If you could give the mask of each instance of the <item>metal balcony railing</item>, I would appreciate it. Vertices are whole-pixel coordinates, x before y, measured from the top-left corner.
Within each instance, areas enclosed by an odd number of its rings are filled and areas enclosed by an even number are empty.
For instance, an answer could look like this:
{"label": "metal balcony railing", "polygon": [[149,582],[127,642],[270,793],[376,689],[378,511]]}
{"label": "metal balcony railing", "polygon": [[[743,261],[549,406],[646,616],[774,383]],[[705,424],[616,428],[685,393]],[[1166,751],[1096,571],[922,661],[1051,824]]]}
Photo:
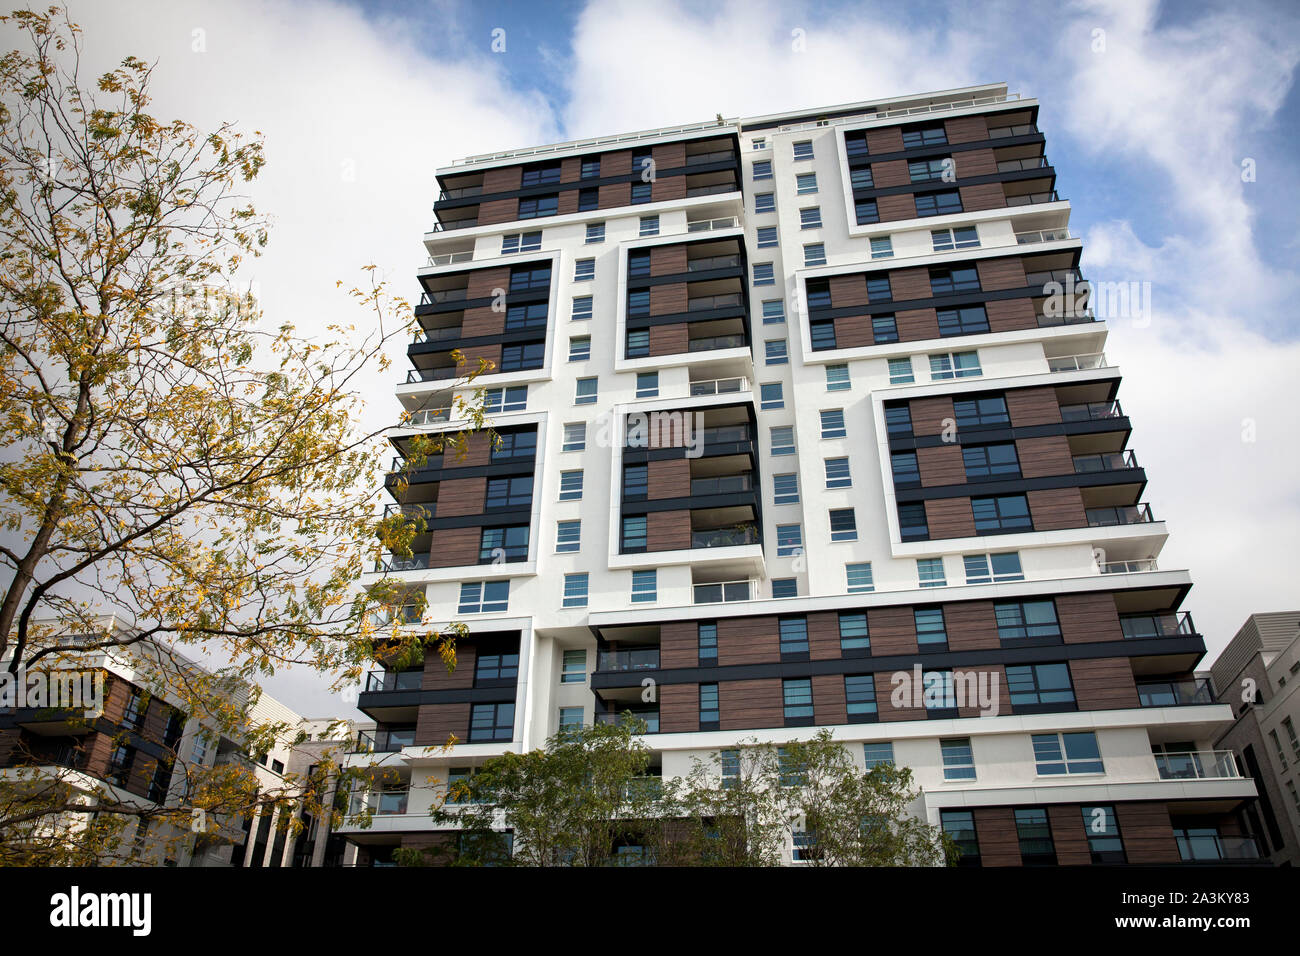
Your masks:
{"label": "metal balcony railing", "polygon": [[442,232],[473,227],[478,225],[478,218],[469,218],[446,221],[439,221],[435,223],[432,232]]}
{"label": "metal balcony railing", "polygon": [[467,300],[467,287],[455,288],[422,292],[419,305],[432,305]]}
{"label": "metal balcony railing", "polygon": [[432,344],[439,342],[461,338],[463,334],[461,326],[453,326],[428,329],[416,329],[411,340],[415,343],[423,342]]}
{"label": "metal balcony railing", "polygon": [[423,670],[395,671],[388,671],[380,670],[368,672],[365,687],[365,693],[419,690],[422,686]]}
{"label": "metal balcony railing", "polygon": [[1223,779],[1241,777],[1232,751],[1216,751],[1176,752],[1161,752],[1153,754],[1160,778],[1168,780],[1177,779]]}
{"label": "metal balcony railing", "polygon": [[687,271],[692,272],[739,267],[740,260],[738,255],[719,255],[721,256],[704,257],[687,260]]}
{"label": "metal balcony railing", "polygon": [[1118,401],[1084,403],[1061,406],[1060,410],[1063,423],[1102,420],[1123,417],[1122,409]]}
{"label": "metal balcony railing", "polygon": [[1125,615],[1120,617],[1121,628],[1126,639],[1144,639],[1183,635],[1192,635],[1197,633],[1189,612],[1168,612],[1139,615]]}
{"label": "metal balcony railing", "polygon": [[1006,160],[997,162],[997,169],[999,173],[1006,172],[1018,171],[1050,167],[1050,165],[1045,156]]}
{"label": "metal balcony railing", "polygon": [[399,815],[407,813],[409,798],[409,789],[404,788],[351,794],[349,802],[349,815],[355,816],[367,811],[377,815]]}
{"label": "metal balcony railing", "polygon": [[1109,527],[1149,523],[1154,520],[1148,503],[1140,503],[1132,506],[1115,506],[1086,509],[1086,516],[1089,527]]}
{"label": "metal balcony railing", "polygon": [[688,340],[688,352],[695,352],[744,347],[746,344],[744,335],[739,334],[696,338]]}
{"label": "metal balcony railing", "polygon": [[759,543],[759,535],[757,527],[752,525],[696,531],[691,532],[691,548],[699,548],[730,547],[750,545]]}
{"label": "metal balcony railing", "polygon": [[691,479],[691,496],[697,496],[737,493],[750,491],[753,487],[752,476],[748,473],[733,475]]}
{"label": "metal balcony railing", "polygon": [[1253,837],[1247,836],[1223,836],[1215,832],[1203,832],[1196,828],[1176,830],[1181,861],[1189,862],[1253,861],[1261,859],[1258,847]]}
{"label": "metal balcony railing", "polygon": [[734,158],[735,155],[733,151],[728,149],[702,153],[688,154],[686,157],[686,165],[691,166],[726,161]]}
{"label": "metal balcony railing", "polygon": [[1039,132],[1035,125],[1031,123],[992,128],[988,128],[988,139],[994,139],[1005,138],[1013,136],[1027,135]]}
{"label": "metal balcony railing", "polygon": [[1100,566],[1102,574],[1133,573],[1158,570],[1155,559],[1150,558],[1125,561],[1106,562]]}
{"label": "metal balcony railing", "polygon": [[1061,201],[1056,190],[1052,190],[1006,197],[1006,203],[1008,207],[1012,207]]}
{"label": "metal balcony railing", "polygon": [[757,580],[746,580],[693,584],[693,602],[699,604],[722,603],[740,601],[747,601],[757,596]]}
{"label": "metal balcony railing", "polygon": [[427,257],[427,266],[433,267],[449,265],[472,261],[473,259],[473,251],[431,256]]}
{"label": "metal balcony railing", "polygon": [[388,503],[384,505],[383,516],[386,519],[396,514],[400,514],[411,519],[422,518],[426,520],[433,518],[436,511],[436,502],[428,503],[414,503],[406,504]]}
{"label": "metal balcony railing", "polygon": [[392,753],[414,745],[416,727],[412,727],[362,731],[358,733],[353,752],[360,753]]}
{"label": "metal balcony railing", "polygon": [[442,381],[449,381],[458,377],[458,366],[442,366],[428,369],[412,369],[407,372],[406,383],[412,383]]}
{"label": "metal balcony railing", "polygon": [[751,390],[747,377],[733,377],[727,378],[690,382],[689,391],[690,396],[728,394],[745,392]]}
{"label": "metal balcony railing", "polygon": [[415,570],[423,570],[429,568],[429,554],[417,554],[408,558],[393,556],[377,559],[375,566],[375,572],[401,572]]}
{"label": "metal balcony railing", "polygon": [[1086,353],[1048,358],[1049,371],[1058,372],[1096,369],[1108,367],[1104,353]]}
{"label": "metal balcony railing", "polygon": [[1215,702],[1211,684],[1206,678],[1178,681],[1145,681],[1137,683],[1140,707],[1154,707],[1208,705]]}
{"label": "metal balcony railing", "polygon": [[695,297],[688,300],[688,311],[699,311],[737,306],[742,305],[742,299],[740,293],[730,293]]}
{"label": "metal balcony railing", "polygon": [[1137,468],[1139,467],[1132,449],[1118,452],[1093,454],[1073,456],[1074,469],[1076,474],[1087,474]]}
{"label": "metal balcony railing", "polygon": [[718,230],[735,228],[737,224],[736,217],[721,217],[713,219],[688,221],[687,232],[713,231]]}
{"label": "metal balcony railing", "polygon": [[703,196],[734,192],[738,192],[740,187],[734,183],[722,183],[713,185],[693,187],[689,187],[686,192],[687,198],[693,198]]}
{"label": "metal balcony railing", "polygon": [[657,646],[613,651],[602,651],[598,656],[598,671],[615,671],[654,670],[660,667],[660,650]]}
{"label": "metal balcony railing", "polygon": [[706,446],[715,444],[734,443],[740,443],[750,441],[751,437],[748,425],[739,424],[707,427],[703,431],[703,441]]}
{"label": "metal balcony railing", "polygon": [[440,190],[439,201],[454,199],[475,197],[482,194],[483,190],[482,185],[476,185]]}

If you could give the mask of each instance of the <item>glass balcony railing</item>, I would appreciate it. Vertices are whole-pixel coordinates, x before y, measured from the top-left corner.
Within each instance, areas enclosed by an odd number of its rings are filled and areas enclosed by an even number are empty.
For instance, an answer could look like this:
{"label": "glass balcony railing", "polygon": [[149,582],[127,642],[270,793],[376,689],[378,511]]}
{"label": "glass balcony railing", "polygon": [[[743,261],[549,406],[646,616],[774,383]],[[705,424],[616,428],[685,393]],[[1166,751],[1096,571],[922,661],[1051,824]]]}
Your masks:
{"label": "glass balcony railing", "polygon": [[444,381],[458,378],[458,366],[453,365],[422,369],[412,369],[407,372],[406,383],[414,383],[436,381]]}
{"label": "glass balcony railing", "polygon": [[598,656],[598,670],[619,672],[658,669],[660,665],[660,650],[657,646],[609,651],[602,651]]}
{"label": "glass balcony railing", "polygon": [[757,596],[757,582],[753,580],[741,580],[725,582],[701,583],[693,584],[693,602],[697,604],[722,603],[738,601],[747,601]]}
{"label": "glass balcony railing", "polygon": [[409,727],[362,731],[358,733],[353,752],[358,753],[392,753],[414,745],[415,737],[415,727]]}
{"label": "glass balcony railing", "polygon": [[1120,617],[1121,628],[1126,639],[1146,639],[1182,635],[1192,635],[1196,633],[1192,618],[1188,612],[1169,612],[1165,613],[1138,615],[1126,615]]}
{"label": "glass balcony railing", "polygon": [[383,515],[385,519],[399,513],[405,517],[413,520],[420,518],[428,520],[434,517],[436,510],[436,502],[415,504],[405,504],[389,503],[384,506]]}
{"label": "glass balcony railing", "polygon": [[478,218],[461,219],[436,222],[431,232],[441,232],[474,227],[478,225]]}
{"label": "glass balcony railing", "polygon": [[689,388],[689,394],[693,396],[727,394],[744,392],[750,390],[748,379],[743,377],[726,378],[691,382]]}
{"label": "glass balcony railing", "polygon": [[383,627],[392,625],[415,624],[419,623],[421,619],[421,611],[418,605],[403,605],[398,607],[390,607],[377,610],[372,616],[371,621],[377,627]]}
{"label": "glass balcony railing", "polygon": [[1097,369],[1107,367],[1106,359],[1103,353],[1091,353],[1048,358],[1049,371],[1057,372]]}
{"label": "glass balcony railing", "polygon": [[456,264],[473,260],[473,251],[462,252],[431,256],[427,257],[427,266],[434,267]]}
{"label": "glass balcony railing", "polygon": [[1150,681],[1138,682],[1137,687],[1140,707],[1149,707],[1206,705],[1215,703],[1209,680],[1199,679],[1176,681]]}
{"label": "glass balcony railing", "polygon": [[1073,456],[1074,469],[1076,474],[1086,474],[1131,469],[1139,467],[1132,450],[1116,452]]}
{"label": "glass balcony railing", "polygon": [[1068,240],[1071,236],[1068,229],[1055,229],[1053,230],[1044,230],[1015,233],[1017,244],[1034,244],[1048,242]]}
{"label": "glass balcony railing", "polygon": [[1133,560],[1106,562],[1100,565],[1101,573],[1106,574],[1135,573],[1159,570],[1155,558],[1145,558]]}
{"label": "glass balcony railing", "polygon": [[463,334],[462,325],[426,329],[418,329],[413,332],[413,343],[433,343],[461,338]]}
{"label": "glass balcony railing", "polygon": [[1149,523],[1154,520],[1148,504],[1141,503],[1133,506],[1118,506],[1086,509],[1086,515],[1089,527],[1108,527]]}
{"label": "glass balcony railing", "polygon": [[1256,861],[1261,859],[1258,847],[1252,836],[1222,836],[1211,828],[1180,828],[1175,830],[1181,861],[1192,862]]}
{"label": "glass balcony railing", "polygon": [[714,195],[739,191],[739,186],[734,183],[722,183],[712,185],[688,187],[686,194],[687,198],[692,198],[701,196]]}
{"label": "glass balcony railing", "polygon": [[1055,315],[1041,314],[1036,316],[1036,325],[1041,328],[1047,328],[1067,325],[1091,323],[1097,321],[1095,314],[1089,310],[1079,311],[1068,307],[1062,314]]}
{"label": "glass balcony railing", "polygon": [[699,548],[732,547],[759,544],[759,534],[756,526],[746,525],[742,526],[698,531],[692,531],[691,538],[691,548]]}
{"label": "glass balcony railing", "polygon": [[691,496],[700,496],[747,492],[753,489],[752,476],[748,473],[736,475],[691,479]]}
{"label": "glass balcony railing", "polygon": [[1200,751],[1196,752],[1158,752],[1153,754],[1160,778],[1165,780],[1180,779],[1216,779],[1237,778],[1241,776],[1236,763],[1234,754],[1230,751]]}
{"label": "glass balcony railing", "polygon": [[457,288],[429,291],[423,292],[419,304],[424,306],[467,300],[468,287]]}
{"label": "glass balcony railing", "polygon": [[750,432],[747,425],[741,424],[737,425],[730,425],[707,427],[703,430],[703,440],[705,445],[746,442],[751,440]]}
{"label": "glass balcony railing", "polygon": [[997,171],[1001,173],[1050,167],[1050,164],[1044,156],[1021,159],[1004,160],[997,163]]}
{"label": "glass balcony railing", "polygon": [[727,293],[705,296],[698,296],[689,298],[687,303],[688,311],[700,311],[738,306],[742,304],[742,296],[738,293]]}
{"label": "glass balcony railing", "polygon": [[375,572],[399,572],[428,569],[430,556],[426,554],[416,554],[409,557],[390,556],[386,558],[380,558],[375,562]]}
{"label": "glass balcony railing", "polygon": [[719,150],[705,153],[688,154],[686,158],[686,166],[692,166],[727,161],[733,158],[735,154],[730,150]]}
{"label": "glass balcony railing", "polygon": [[691,259],[687,260],[687,268],[688,272],[704,271],[739,267],[740,261],[738,254]]}
{"label": "glass balcony railing", "polygon": [[1065,287],[1072,285],[1077,290],[1087,285],[1078,269],[1066,268],[1035,271],[1026,274],[1026,287],[1034,287],[1045,286],[1049,283],[1057,283]]}
{"label": "glass balcony railing", "polygon": [[598,723],[612,725],[620,723],[624,714],[630,714],[632,717],[645,722],[646,727],[645,733],[659,733],[659,710],[628,710],[620,712],[597,714],[595,719]]}
{"label": "glass balcony railing", "polygon": [[374,791],[352,794],[349,803],[349,815],[355,816],[367,811],[375,815],[398,815],[408,813],[409,789]]}
{"label": "glass balcony railing", "polygon": [[393,671],[378,670],[368,673],[365,688],[365,693],[420,690],[422,686],[423,670]]}
{"label": "glass balcony railing", "polygon": [[475,185],[456,188],[440,190],[439,197],[439,201],[463,198],[469,198],[481,195],[483,190],[482,185]]}
{"label": "glass balcony railing", "polygon": [[1009,126],[992,128],[988,128],[988,137],[990,140],[1017,136],[1034,134],[1038,132],[1037,128],[1032,124],[1022,124]]}
{"label": "glass balcony railing", "polygon": [[1026,205],[1055,202],[1059,201],[1059,196],[1056,190],[1052,190],[1012,196],[1006,196],[1006,206],[1011,207],[1017,207]]}
{"label": "glass balcony railing", "polygon": [[1088,421],[1103,420],[1124,417],[1119,401],[1107,401],[1066,405],[1060,407],[1062,421],[1066,423]]}
{"label": "glass balcony railing", "polygon": [[737,224],[735,217],[722,217],[713,219],[704,220],[688,221],[687,226],[687,231],[692,232],[713,231],[718,230],[735,228]]}
{"label": "glass balcony railing", "polygon": [[746,343],[744,335],[739,334],[696,338],[688,340],[688,352],[695,352],[745,347]]}

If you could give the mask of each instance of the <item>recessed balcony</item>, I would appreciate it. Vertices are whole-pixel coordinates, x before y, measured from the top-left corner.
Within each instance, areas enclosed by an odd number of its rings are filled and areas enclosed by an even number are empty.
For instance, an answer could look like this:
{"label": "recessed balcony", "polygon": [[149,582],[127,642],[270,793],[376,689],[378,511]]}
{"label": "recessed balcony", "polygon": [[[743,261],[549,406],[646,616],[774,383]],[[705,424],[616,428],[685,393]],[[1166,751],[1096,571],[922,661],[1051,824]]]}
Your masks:
{"label": "recessed balcony", "polygon": [[1138,681],[1137,686],[1140,707],[1165,707],[1210,705],[1216,703],[1209,680],[1201,678],[1186,680]]}
{"label": "recessed balcony", "polygon": [[1241,777],[1232,751],[1220,750],[1216,751],[1177,752],[1158,752],[1153,754],[1159,776],[1163,780],[1232,779]]}

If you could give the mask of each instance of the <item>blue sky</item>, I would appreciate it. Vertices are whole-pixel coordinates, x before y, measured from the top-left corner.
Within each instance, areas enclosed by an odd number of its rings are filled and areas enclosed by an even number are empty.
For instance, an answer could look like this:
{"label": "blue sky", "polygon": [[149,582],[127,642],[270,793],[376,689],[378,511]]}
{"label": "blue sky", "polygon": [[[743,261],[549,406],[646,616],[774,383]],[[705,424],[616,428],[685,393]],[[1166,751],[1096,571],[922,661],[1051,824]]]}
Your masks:
{"label": "blue sky", "polygon": [[[1151,478],[1146,498],[1172,531],[1160,567],[1189,569],[1196,584],[1187,603],[1214,652],[1249,613],[1299,606],[1300,454],[1295,436],[1300,420],[1300,324],[1299,231],[1300,6],[1294,3],[1091,0],[1067,3],[779,3],[774,0],[600,0],[551,3],[427,2],[400,0],[71,0],[72,13],[87,29],[87,60],[99,68],[130,52],[156,62],[157,112],[205,125],[228,119],[265,134],[269,160],[253,196],[276,220],[268,253],[252,267],[264,310],[306,324],[346,318],[350,307],[333,283],[358,281],[360,266],[373,261],[401,292],[411,293],[435,194],[434,170],[467,154],[726,116],[743,116],[1001,81],[1041,102],[1040,123],[1062,195],[1073,203],[1071,229],[1083,238],[1088,277],[1151,283],[1151,322],[1112,321],[1106,354],[1125,374],[1119,397],[1136,424],[1131,444]],[[314,678],[274,680],[271,692],[312,713],[347,710],[317,690]],[[369,382],[368,426],[396,420],[391,374]],[[506,30],[506,52],[491,52],[492,30]],[[1256,182],[1241,181],[1242,159],[1255,160]],[[803,30],[804,50],[792,49],[793,30]]]}

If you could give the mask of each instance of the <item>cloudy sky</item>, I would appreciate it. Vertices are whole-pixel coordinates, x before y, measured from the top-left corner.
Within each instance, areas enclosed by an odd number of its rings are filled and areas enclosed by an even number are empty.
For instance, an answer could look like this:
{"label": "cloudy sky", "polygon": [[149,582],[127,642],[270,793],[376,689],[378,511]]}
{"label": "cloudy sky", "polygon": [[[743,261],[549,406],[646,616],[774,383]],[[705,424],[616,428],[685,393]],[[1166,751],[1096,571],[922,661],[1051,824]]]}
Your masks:
{"label": "cloudy sky", "polygon": [[[1214,654],[1249,612],[1299,607],[1300,485],[1296,479],[1300,351],[1298,182],[1300,11],[1293,3],[1104,2],[948,3],[591,2],[527,3],[307,0],[188,2],[73,0],[71,9],[86,31],[86,61],[99,69],[129,53],[157,63],[155,113],[208,126],[225,119],[265,134],[269,161],[254,194],[277,224],[255,274],[265,310],[309,327],[350,313],[334,282],[360,280],[359,266],[375,262],[407,294],[424,253],[419,237],[433,223],[434,169],[466,154],[725,116],[748,115],[1001,81],[1042,103],[1040,118],[1062,195],[1074,203],[1073,228],[1085,237],[1084,272],[1090,279],[1150,282],[1151,321],[1114,321],[1107,353],[1127,374],[1119,397],[1136,424],[1131,444],[1152,478],[1146,498],[1172,531],[1160,566],[1190,569],[1197,583],[1187,603]],[[348,711],[304,673],[274,679],[269,692],[312,715]],[[375,380],[370,415],[375,423],[397,415],[390,381]],[[494,31],[504,31],[504,51],[493,52]]]}

